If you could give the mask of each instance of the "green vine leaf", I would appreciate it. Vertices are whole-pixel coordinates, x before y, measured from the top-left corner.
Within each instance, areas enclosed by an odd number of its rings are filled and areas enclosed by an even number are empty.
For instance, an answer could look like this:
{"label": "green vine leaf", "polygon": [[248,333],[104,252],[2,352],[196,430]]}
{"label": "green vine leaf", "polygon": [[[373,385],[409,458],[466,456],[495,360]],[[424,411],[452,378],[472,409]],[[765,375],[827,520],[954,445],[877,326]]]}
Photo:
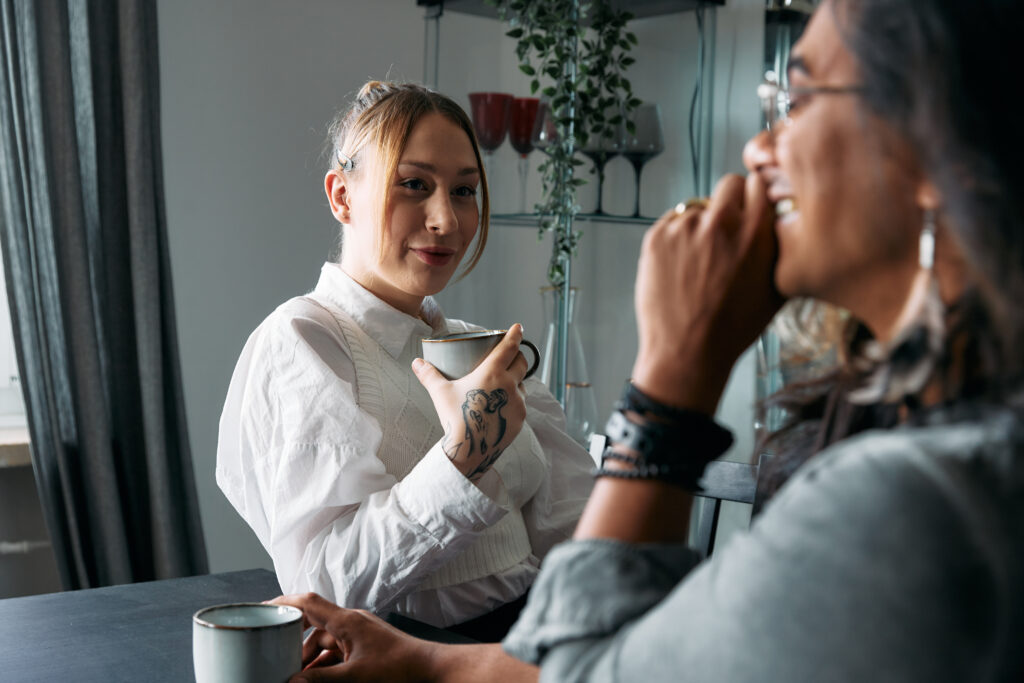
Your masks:
{"label": "green vine leaf", "polygon": [[539,90],[548,101],[555,130],[554,142],[544,149],[547,158],[539,165],[543,190],[542,200],[536,206],[540,237],[551,231],[553,244],[547,277],[553,286],[561,286],[582,234],[573,228],[573,219],[580,209],[576,201],[576,188],[586,183],[586,179],[574,177],[576,167],[585,163],[574,156],[575,152],[591,138],[610,139],[624,120],[627,131],[635,132],[635,126],[628,115],[642,102],[633,95],[631,83],[623,74],[636,60],[627,53],[638,43],[637,35],[625,30],[633,14],[612,7],[609,0],[486,0],[512,28],[505,34],[517,41],[515,50],[521,72],[531,77],[530,92],[535,95]]}

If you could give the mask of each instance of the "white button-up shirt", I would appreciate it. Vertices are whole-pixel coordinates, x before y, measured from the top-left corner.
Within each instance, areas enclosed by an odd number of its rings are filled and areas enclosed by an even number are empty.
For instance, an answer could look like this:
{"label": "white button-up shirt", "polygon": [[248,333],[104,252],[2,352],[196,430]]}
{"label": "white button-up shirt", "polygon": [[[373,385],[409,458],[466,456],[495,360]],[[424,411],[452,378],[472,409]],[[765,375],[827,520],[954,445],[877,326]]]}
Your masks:
{"label": "white button-up shirt", "polygon": [[[538,491],[522,508],[533,552],[523,563],[493,576],[439,589],[415,590],[423,579],[459,553],[480,533],[506,515],[510,499],[494,469],[474,484],[459,472],[436,443],[400,482],[386,472],[376,453],[382,437],[378,422],[357,405],[355,371],[350,352],[329,314],[297,316],[288,302],[277,309],[251,335],[235,368],[221,418],[216,471],[217,483],[269,552],[285,592],[315,591],[343,605],[381,613],[396,611],[441,627],[472,619],[522,595],[533,582],[541,559],[554,544],[570,537],[592,486],[590,456],[565,433],[564,414],[541,382],[526,380],[527,421],[546,455],[549,468]],[[393,358],[421,338],[447,332],[447,323],[433,299],[425,298],[419,319],[391,307],[347,276],[337,264],[325,264],[315,291],[339,307]]]}

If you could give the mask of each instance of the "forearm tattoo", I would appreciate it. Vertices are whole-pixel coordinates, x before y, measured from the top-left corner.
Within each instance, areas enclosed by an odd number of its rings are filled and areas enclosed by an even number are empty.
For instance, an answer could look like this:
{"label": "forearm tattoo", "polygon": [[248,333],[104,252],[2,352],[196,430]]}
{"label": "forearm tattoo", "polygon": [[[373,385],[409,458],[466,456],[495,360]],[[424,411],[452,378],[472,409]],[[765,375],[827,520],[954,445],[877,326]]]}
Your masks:
{"label": "forearm tattoo", "polygon": [[506,420],[500,411],[508,402],[508,396],[505,390],[499,389],[489,392],[479,389],[475,389],[468,392],[462,407],[463,420],[465,425],[464,438],[458,440],[454,433],[459,429],[449,429],[441,445],[445,453],[454,463],[468,463],[472,468],[465,474],[469,479],[475,481],[494,464],[504,450],[496,446],[501,443],[506,431]]}

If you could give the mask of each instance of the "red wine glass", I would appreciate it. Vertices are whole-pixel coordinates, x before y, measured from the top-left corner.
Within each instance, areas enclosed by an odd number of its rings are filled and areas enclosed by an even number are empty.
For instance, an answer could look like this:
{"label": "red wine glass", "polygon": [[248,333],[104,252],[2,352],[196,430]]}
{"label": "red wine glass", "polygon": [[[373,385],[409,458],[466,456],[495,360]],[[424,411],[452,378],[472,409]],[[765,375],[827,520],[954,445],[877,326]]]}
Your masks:
{"label": "red wine glass", "polygon": [[509,124],[509,113],[513,96],[505,93],[488,92],[469,93],[471,108],[471,117],[480,146],[484,153],[485,176],[489,174],[493,152],[503,143]]}
{"label": "red wine glass", "polygon": [[519,154],[518,168],[520,183],[520,213],[526,213],[526,185],[529,164],[528,155],[533,149],[532,135],[539,102],[538,98],[513,98],[511,105],[511,115],[509,129],[509,139],[512,146]]}

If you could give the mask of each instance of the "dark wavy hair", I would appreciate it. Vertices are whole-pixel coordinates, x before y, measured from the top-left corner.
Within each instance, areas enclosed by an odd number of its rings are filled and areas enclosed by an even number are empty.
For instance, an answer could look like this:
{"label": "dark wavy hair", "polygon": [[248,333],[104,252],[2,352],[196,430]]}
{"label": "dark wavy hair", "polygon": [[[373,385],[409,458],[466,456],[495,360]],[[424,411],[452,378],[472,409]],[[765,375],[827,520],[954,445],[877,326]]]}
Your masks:
{"label": "dark wavy hair", "polygon": [[918,423],[941,411],[942,420],[975,413],[973,407],[986,402],[1015,403],[1022,386],[1024,317],[1024,128],[1019,122],[1020,112],[1007,103],[1014,81],[1009,75],[1017,62],[1019,32],[1024,25],[1024,1],[1005,0],[833,0],[819,11],[832,11],[845,44],[858,63],[864,88],[858,105],[884,120],[907,142],[943,198],[943,220],[961,249],[971,273],[971,287],[947,310],[946,333],[935,369],[944,393],[941,405],[924,408],[913,394],[896,403],[853,404],[847,395],[864,380],[855,360],[872,335],[860,321],[850,320],[840,347],[838,367],[819,379],[786,387],[767,402],[784,408],[787,423],[759,446],[775,453],[761,480],[767,498],[803,463],[830,444],[867,429],[892,427],[903,419]]}

